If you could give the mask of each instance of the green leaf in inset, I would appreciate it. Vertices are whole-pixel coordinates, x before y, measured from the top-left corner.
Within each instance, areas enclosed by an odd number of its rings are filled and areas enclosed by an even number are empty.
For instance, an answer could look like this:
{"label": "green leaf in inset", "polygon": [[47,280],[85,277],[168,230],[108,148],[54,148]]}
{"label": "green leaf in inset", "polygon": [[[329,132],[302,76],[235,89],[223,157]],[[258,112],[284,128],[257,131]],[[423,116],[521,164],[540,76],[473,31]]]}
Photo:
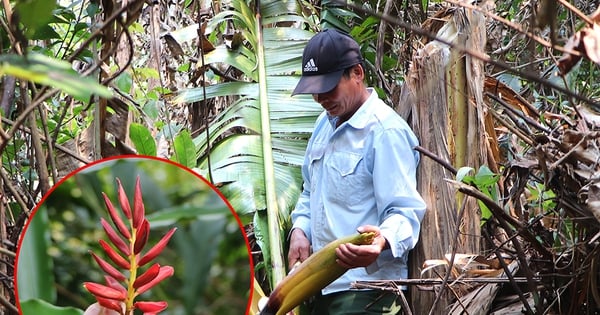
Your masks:
{"label": "green leaf in inset", "polygon": [[207,202],[206,206],[201,208],[192,206],[177,206],[160,210],[147,215],[146,217],[153,228],[166,227],[172,226],[172,225],[181,220],[197,219],[203,216],[210,216],[227,214],[229,210],[224,203],[218,203],[208,204]]}
{"label": "green leaf in inset", "polygon": [[[219,245],[223,238],[223,230],[227,221],[226,214],[203,217],[190,223],[188,227],[178,229],[177,233],[175,233],[172,240],[178,254],[178,264],[181,264],[180,271],[189,279],[194,279],[194,281],[187,281],[183,282],[182,301],[186,314],[193,314],[198,302],[198,297],[202,295],[205,290],[210,290],[208,283],[210,273],[213,262],[218,253]],[[206,244],[208,240],[212,246],[199,246],[196,244]]]}
{"label": "green leaf in inset", "polygon": [[72,307],[59,307],[51,304],[43,300],[35,299],[29,299],[31,300],[24,301],[20,303],[21,307],[22,314],[33,314],[56,315],[81,315],[84,313],[82,310]]}
{"label": "green leaf in inset", "polygon": [[[48,255],[47,252],[50,241],[47,231],[48,221],[46,207],[41,206],[36,212],[24,232],[22,241],[18,253],[17,278],[17,289],[20,300],[33,299],[43,299],[47,301],[54,301],[56,298],[56,290],[54,286],[53,269],[52,261]],[[46,314],[44,313],[24,313],[27,314]]]}
{"label": "green leaf in inset", "polygon": [[130,125],[130,138],[133,143],[135,148],[139,154],[143,155],[156,156],[157,152],[156,144],[155,140],[149,130],[144,126],[135,122]]}
{"label": "green leaf in inset", "polygon": [[174,142],[174,149],[175,153],[173,157],[173,160],[189,168],[195,167],[197,163],[196,149],[190,134],[188,130],[184,129],[175,137]]}

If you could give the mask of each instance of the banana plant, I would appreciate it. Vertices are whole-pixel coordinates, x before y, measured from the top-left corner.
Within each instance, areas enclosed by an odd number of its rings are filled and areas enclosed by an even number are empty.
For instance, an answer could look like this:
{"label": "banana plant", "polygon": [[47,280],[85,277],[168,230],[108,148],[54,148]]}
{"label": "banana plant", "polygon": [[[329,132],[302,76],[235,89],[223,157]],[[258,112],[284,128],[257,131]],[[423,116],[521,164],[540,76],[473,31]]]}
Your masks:
{"label": "banana plant", "polygon": [[204,56],[204,64],[232,66],[243,74],[243,80],[219,83],[201,88],[187,89],[178,95],[176,102],[190,103],[217,97],[226,97],[236,99],[211,122],[207,132],[194,139],[199,161],[197,170],[217,185],[236,211],[243,217],[253,219],[257,241],[261,248],[272,287],[285,276],[285,263],[282,242],[290,223],[289,214],[300,194],[302,182],[300,169],[307,141],[316,118],[323,109],[309,97],[291,97],[291,92],[299,79],[302,52],[306,42],[314,33],[302,29],[311,22],[301,15],[301,9],[296,1],[255,1],[256,6],[251,8],[243,1],[232,1],[233,10],[220,12],[207,24],[207,33],[215,30],[224,24],[233,25],[238,37],[243,38],[243,44],[232,49],[224,44]]}

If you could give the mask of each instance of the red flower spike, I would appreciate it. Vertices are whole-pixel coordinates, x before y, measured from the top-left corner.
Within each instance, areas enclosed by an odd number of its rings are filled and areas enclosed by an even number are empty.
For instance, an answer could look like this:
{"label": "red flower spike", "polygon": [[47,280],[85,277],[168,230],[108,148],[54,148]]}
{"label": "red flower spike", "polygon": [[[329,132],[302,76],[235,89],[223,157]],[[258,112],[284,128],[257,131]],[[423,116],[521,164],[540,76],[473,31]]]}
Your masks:
{"label": "red flower spike", "polygon": [[122,302],[116,300],[103,298],[101,297],[96,296],[96,299],[100,305],[108,309],[114,310],[120,314],[122,314],[123,311],[122,306]]}
{"label": "red flower spike", "polygon": [[116,179],[118,186],[118,196],[119,202],[124,213],[127,218],[127,219],[131,219],[131,210],[128,198],[122,186],[121,182],[117,177]]}
{"label": "red flower spike", "polygon": [[134,303],[134,307],[140,310],[146,314],[155,314],[164,310],[168,306],[167,302],[163,301],[153,302],[143,302],[142,301]]}
{"label": "red flower spike", "polygon": [[145,292],[153,287],[161,281],[173,275],[174,271],[173,267],[169,266],[163,266],[161,267],[160,267],[158,275],[153,279],[149,282],[143,285],[138,288],[136,293],[137,295],[141,294]]}
{"label": "red flower spike", "polygon": [[130,263],[121,256],[109,245],[103,240],[99,240],[100,245],[107,254],[111,260],[121,268],[129,270],[131,266]]}
{"label": "red flower spike", "polygon": [[112,227],[104,218],[101,218],[101,223],[105,232],[110,240],[116,247],[124,256],[129,256],[130,254],[130,249]]}
{"label": "red flower spike", "polygon": [[[174,274],[174,268],[170,266],[160,266],[157,262],[142,273],[140,268],[154,259],[163,251],[177,228],[170,229],[159,241],[142,256],[141,252],[148,243],[150,231],[150,223],[145,217],[145,210],[143,202],[139,175],[136,182],[132,205],[131,205],[120,180],[116,179],[117,184],[118,200],[120,204],[120,209],[116,209],[106,194],[102,193],[107,209],[112,221],[101,219],[101,224],[108,237],[109,241],[99,240],[99,244],[110,259],[103,259],[90,250],[90,253],[96,262],[104,272],[106,285],[90,282],[85,282],[84,287],[93,294],[98,302],[92,305],[103,312],[116,312],[121,315],[132,314],[136,308],[145,315],[155,315],[167,308],[167,303],[163,301],[136,302],[135,298],[156,286],[160,282]],[[127,279],[125,271],[129,271],[131,279]],[[123,213],[116,211],[121,209]],[[135,279],[131,278],[135,275]]]}
{"label": "red flower spike", "polygon": [[84,282],[84,287],[91,293],[98,298],[99,297],[109,299],[122,301],[126,299],[127,295],[126,293],[116,289],[103,285],[91,282]]}
{"label": "red flower spike", "polygon": [[119,281],[112,277],[107,275],[104,276],[107,286],[108,286],[114,289],[127,293],[127,289],[123,286],[121,285]]}
{"label": "red flower spike", "polygon": [[144,218],[142,224],[136,232],[136,239],[134,245],[134,254],[139,254],[142,250],[146,244],[148,240],[150,230],[150,226],[148,220]]}
{"label": "red flower spike", "polygon": [[162,252],[163,249],[165,248],[171,237],[176,230],[176,228],[172,228],[172,229],[168,231],[166,235],[157,243],[144,255],[142,257],[138,262],[138,266],[140,267],[146,264],[151,261]]}
{"label": "red flower spike", "polygon": [[137,278],[133,284],[133,287],[137,289],[137,288],[148,283],[155,278],[156,278],[159,273],[160,269],[160,265],[157,263],[153,264],[148,270],[138,277]]}
{"label": "red flower spike", "polygon": [[102,193],[107,208],[110,216],[113,222],[119,231],[126,239],[130,239],[131,235],[129,231],[120,216],[116,211],[114,207],[109,199],[106,195],[107,194]]}
{"label": "red flower spike", "polygon": [[119,281],[122,281],[126,279],[126,277],[114,267],[91,251],[90,252],[90,253],[93,257],[102,270],[115,279]]}
{"label": "red flower spike", "polygon": [[143,222],[145,215],[145,210],[142,198],[142,195],[139,175],[136,180],[135,190],[134,194],[134,198],[133,221],[133,227],[138,229]]}

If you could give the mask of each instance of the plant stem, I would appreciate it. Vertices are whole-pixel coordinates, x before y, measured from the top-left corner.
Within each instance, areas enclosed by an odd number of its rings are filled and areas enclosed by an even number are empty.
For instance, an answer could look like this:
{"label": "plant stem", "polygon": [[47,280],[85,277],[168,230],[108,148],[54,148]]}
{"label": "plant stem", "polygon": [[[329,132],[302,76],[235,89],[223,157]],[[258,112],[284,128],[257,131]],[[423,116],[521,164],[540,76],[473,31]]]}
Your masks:
{"label": "plant stem", "polygon": [[136,255],[134,251],[135,241],[136,241],[137,229],[133,227],[133,220],[129,220],[132,227],[132,231],[130,241],[130,251],[129,260],[130,264],[129,277],[127,292],[126,306],[125,313],[128,315],[133,315],[133,307],[135,296],[135,289],[133,285],[137,277],[137,268],[138,270]]}

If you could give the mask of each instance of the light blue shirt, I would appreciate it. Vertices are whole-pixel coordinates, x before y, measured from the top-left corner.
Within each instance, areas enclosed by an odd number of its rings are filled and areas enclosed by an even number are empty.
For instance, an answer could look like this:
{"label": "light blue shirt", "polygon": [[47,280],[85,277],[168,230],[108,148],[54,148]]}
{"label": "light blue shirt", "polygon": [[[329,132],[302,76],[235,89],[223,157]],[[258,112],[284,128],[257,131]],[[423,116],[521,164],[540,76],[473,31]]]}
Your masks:
{"label": "light blue shirt", "polygon": [[330,242],[344,236],[355,234],[358,227],[366,224],[379,226],[390,247],[381,253],[376,262],[366,268],[353,268],[323,290],[324,294],[350,289],[351,283],[358,280],[390,280],[408,278],[407,259],[408,251],[414,247],[418,240],[421,221],[427,207],[416,189],[416,171],[419,160],[418,152],[413,149],[418,144],[418,140],[406,122],[379,98],[373,90],[369,89],[370,97],[349,120],[335,128],[336,117],[329,117],[324,111],[317,119],[313,133],[309,141],[302,170],[303,191],[291,216],[294,228],[302,229],[310,241],[314,253]]}

